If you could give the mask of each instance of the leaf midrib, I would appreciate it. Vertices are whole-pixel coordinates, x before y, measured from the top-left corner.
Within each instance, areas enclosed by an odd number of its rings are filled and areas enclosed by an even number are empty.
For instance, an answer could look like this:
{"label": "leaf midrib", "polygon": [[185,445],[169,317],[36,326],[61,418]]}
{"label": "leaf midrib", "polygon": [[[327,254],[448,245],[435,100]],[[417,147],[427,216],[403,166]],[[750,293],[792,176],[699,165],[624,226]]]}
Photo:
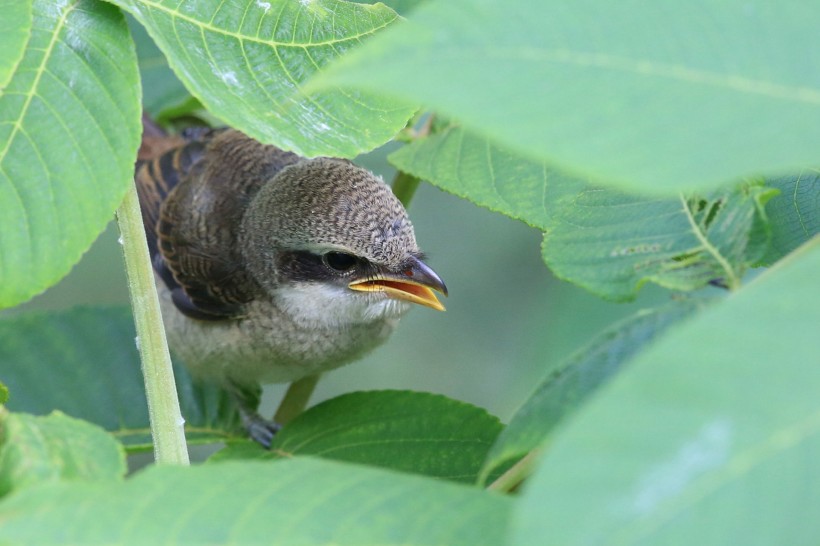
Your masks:
{"label": "leaf midrib", "polygon": [[34,96],[36,95],[35,91],[39,86],[40,80],[43,74],[46,70],[45,68],[52,54],[61,32],[69,15],[77,6],[79,0],[75,0],[72,4],[66,6],[65,10],[61,15],[56,24],[49,43],[43,52],[42,60],[36,70],[36,74],[33,82],[25,94],[26,97],[19,114],[13,125],[13,128],[2,151],[0,151],[0,164],[2,164],[15,137],[22,127],[22,120],[26,115]]}
{"label": "leaf midrib", "polygon": [[562,64],[582,68],[596,68],[653,77],[738,91],[745,94],[756,95],[793,102],[820,105],[820,90],[808,87],[782,85],[772,82],[734,74],[723,74],[672,63],[667,63],[603,53],[594,53],[558,48],[547,48],[527,46],[516,46],[506,47],[493,45],[492,49],[478,48],[443,48],[436,53],[439,59],[450,57],[460,59],[465,57],[486,59],[490,58],[513,61],[534,61],[540,63]]}

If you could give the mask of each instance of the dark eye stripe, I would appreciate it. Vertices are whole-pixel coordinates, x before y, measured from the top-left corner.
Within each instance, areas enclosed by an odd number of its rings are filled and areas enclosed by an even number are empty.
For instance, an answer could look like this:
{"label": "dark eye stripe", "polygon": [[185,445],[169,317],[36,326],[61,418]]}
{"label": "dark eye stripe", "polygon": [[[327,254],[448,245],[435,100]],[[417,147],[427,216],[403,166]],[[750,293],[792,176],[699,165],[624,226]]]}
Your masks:
{"label": "dark eye stripe", "polygon": [[[293,251],[280,253],[277,258],[277,268],[282,282],[294,281],[299,282],[323,282],[338,281],[350,278],[351,273],[355,272],[356,277],[371,273],[372,266],[365,260],[349,254],[333,252],[320,255],[305,251]],[[327,263],[327,254],[339,254],[343,256],[348,256],[354,260],[353,266],[345,270],[337,269]],[[334,259],[344,260],[344,258],[330,258],[338,267],[342,263],[336,263]]]}
{"label": "dark eye stripe", "polygon": [[323,262],[332,269],[339,272],[348,272],[356,266],[358,261],[356,257],[350,254],[339,252],[328,252],[323,255]]}

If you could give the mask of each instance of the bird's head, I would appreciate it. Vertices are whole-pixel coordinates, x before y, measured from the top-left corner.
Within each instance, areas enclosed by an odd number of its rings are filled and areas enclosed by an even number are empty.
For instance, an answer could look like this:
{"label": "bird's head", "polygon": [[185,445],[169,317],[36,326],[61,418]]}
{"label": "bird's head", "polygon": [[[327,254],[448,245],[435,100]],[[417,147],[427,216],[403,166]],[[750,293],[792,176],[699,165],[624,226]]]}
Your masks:
{"label": "bird's head", "polygon": [[447,294],[446,286],[436,273],[426,265],[416,242],[413,227],[403,206],[385,183],[368,171],[344,160],[324,158],[303,161],[285,168],[260,190],[251,203],[243,221],[243,232],[246,263],[254,277],[288,314],[301,322],[338,326],[401,316],[414,303],[440,310],[445,310],[434,293]]}

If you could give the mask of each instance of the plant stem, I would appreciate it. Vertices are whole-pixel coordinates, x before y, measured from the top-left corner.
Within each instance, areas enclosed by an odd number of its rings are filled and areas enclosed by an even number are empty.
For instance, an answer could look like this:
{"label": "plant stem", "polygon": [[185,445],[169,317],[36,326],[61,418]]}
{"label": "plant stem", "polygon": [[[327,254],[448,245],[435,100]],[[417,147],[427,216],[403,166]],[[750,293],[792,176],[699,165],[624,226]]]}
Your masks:
{"label": "plant stem", "polygon": [[281,425],[287,424],[304,410],[320,378],[321,374],[316,374],[305,377],[290,384],[286,393],[280,404],[274,417],[274,421]]}
{"label": "plant stem", "polygon": [[[420,179],[408,173],[398,171],[391,185],[393,192],[406,209],[408,207],[420,183]],[[436,118],[436,113],[430,113],[418,130],[410,129],[411,140],[417,140],[425,138],[430,135],[433,123]]]}
{"label": "plant stem", "polygon": [[406,209],[408,207],[421,181],[416,177],[410,174],[400,171],[399,170],[394,179],[392,185],[392,191],[403,205]]}
{"label": "plant stem", "polygon": [[489,490],[504,492],[510,492],[517,488],[533,471],[540,458],[541,450],[537,449],[531,451],[490,484],[486,487]]}
{"label": "plant stem", "polygon": [[184,420],[181,413],[156,290],[155,282],[142,221],[136,189],[132,183],[117,213],[117,217],[123,248],[131,302],[137,333],[137,342],[141,358],[154,448],[155,461],[159,463],[188,465],[189,461],[184,432]]}

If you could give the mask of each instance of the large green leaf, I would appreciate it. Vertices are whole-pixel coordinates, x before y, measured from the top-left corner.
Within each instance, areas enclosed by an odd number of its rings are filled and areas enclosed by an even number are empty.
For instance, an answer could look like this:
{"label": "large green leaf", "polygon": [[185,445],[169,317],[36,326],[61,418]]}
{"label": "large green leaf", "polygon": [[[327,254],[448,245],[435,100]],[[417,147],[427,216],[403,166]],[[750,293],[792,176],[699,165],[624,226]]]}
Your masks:
{"label": "large green leaf", "polygon": [[124,477],[126,470],[125,456],[122,446],[103,430],[89,423],[69,417],[59,412],[43,417],[14,413],[2,417],[3,442],[0,446],[0,495],[39,483],[63,480],[109,480]]}
{"label": "large green leaf", "polygon": [[590,345],[571,357],[565,364],[550,374],[538,385],[533,393],[516,412],[489,452],[481,474],[483,479],[503,465],[522,457],[543,443],[560,423],[573,414],[603,385],[620,372],[630,359],[669,327],[692,313],[699,305],[696,299],[672,304],[656,309],[642,311],[612,327],[592,341]]}
{"label": "large green leaf", "polygon": [[11,77],[17,64],[21,59],[32,28],[32,0],[0,0],[0,12],[3,16],[0,20],[0,94]]}
{"label": "large green leaf", "polygon": [[298,417],[277,434],[269,452],[252,442],[231,445],[214,456],[212,460],[244,458],[275,458],[309,455],[375,466],[464,482],[475,482],[483,460],[502,428],[500,421],[480,408],[435,394],[404,391],[373,391],[346,394],[317,405]]}
{"label": "large green leaf", "polygon": [[0,267],[0,308],[14,305],[49,287],[65,275],[107,224],[133,177],[133,165],[140,134],[140,114],[137,64],[127,27],[118,9],[95,0],[75,0],[58,3],[47,0],[35,0],[32,33],[24,55],[0,99]]}
{"label": "large green leaf", "polygon": [[686,544],[815,545],[820,534],[820,498],[814,486],[820,482],[820,396],[820,367],[818,363],[818,325],[820,321],[820,292],[816,276],[820,268],[820,236],[736,293],[672,331],[640,355],[576,415],[572,421],[555,435],[540,467],[521,498],[512,544]]}
{"label": "large green leaf", "polygon": [[814,35],[820,15],[820,3],[734,0],[696,4],[671,0],[653,2],[594,0],[547,2],[529,0],[452,0],[426,3],[410,14],[408,24],[393,27],[310,82],[309,90],[340,85],[380,93],[435,108],[516,149],[575,173],[632,188],[667,193],[684,189],[703,189],[744,176],[783,173],[820,162],[820,50],[795,37]]}
{"label": "large green leaf", "polygon": [[335,90],[307,93],[301,88],[304,82],[325,65],[397,19],[396,13],[383,5],[363,5],[334,0],[291,1],[287,0],[229,3],[218,0],[182,3],[177,0],[111,0],[132,14],[146,29],[167,58],[171,67],[194,95],[214,114],[228,124],[258,139],[307,156],[328,155],[351,157],[385,143],[405,124],[414,109],[397,105],[394,101],[358,92]]}
{"label": "large green leaf", "polygon": [[768,253],[761,260],[763,264],[772,264],[820,232],[820,170],[805,170],[798,175],[783,177],[767,181],[768,186],[777,189],[781,192],[767,203],[766,211],[771,229],[771,243]]}
{"label": "large green leaf", "polygon": [[632,299],[641,285],[648,281],[679,290],[692,290],[718,279],[735,288],[747,266],[758,261],[766,249],[768,235],[762,212],[764,203],[776,193],[754,183],[701,195],[668,198],[639,196],[599,187],[550,169],[542,162],[530,161],[456,126],[406,146],[390,155],[391,162],[399,168],[480,205],[518,219],[545,231],[543,257],[556,275],[604,297],[617,300]]}
{"label": "large green leaf", "polygon": [[61,544],[264,544],[334,546],[401,545],[495,546],[503,544],[512,501],[499,495],[459,485],[335,462],[303,459],[268,464],[259,462],[233,463],[187,467],[155,467],[122,484],[63,486],[24,491],[0,502],[0,531],[4,544],[56,545]]}
{"label": "large green leaf", "polygon": [[[13,410],[45,415],[56,408],[76,418],[88,420],[112,432],[132,449],[150,447],[148,413],[135,338],[133,320],[126,308],[79,308],[61,312],[23,314],[0,320],[0,378],[11,390],[8,407]],[[195,384],[184,368],[175,365],[175,374],[188,441],[221,441],[238,433],[236,410],[225,394],[215,386]]]}

